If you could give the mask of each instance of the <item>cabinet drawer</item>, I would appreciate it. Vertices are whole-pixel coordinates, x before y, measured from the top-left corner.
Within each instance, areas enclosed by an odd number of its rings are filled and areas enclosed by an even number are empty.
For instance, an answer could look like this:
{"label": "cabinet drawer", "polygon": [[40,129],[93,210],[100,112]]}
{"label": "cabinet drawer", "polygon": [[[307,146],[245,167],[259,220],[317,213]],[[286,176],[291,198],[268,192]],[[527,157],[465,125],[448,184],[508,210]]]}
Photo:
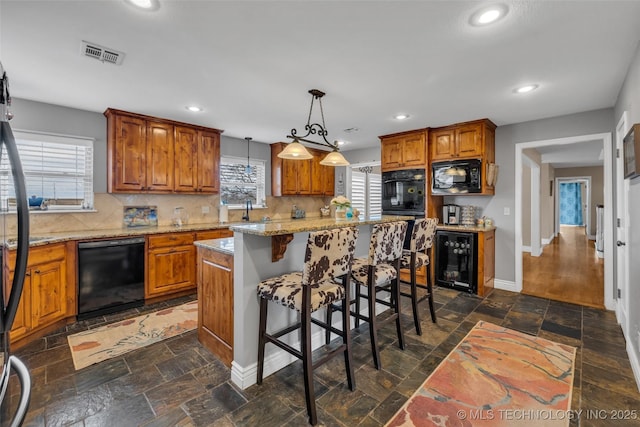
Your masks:
{"label": "cabinet drawer", "polygon": [[173,234],[152,235],[148,237],[148,248],[150,249],[162,247],[171,247],[188,245],[193,244],[194,240],[194,233],[171,233]]}
{"label": "cabinet drawer", "polygon": [[233,237],[233,232],[228,229],[224,228],[220,229],[208,231],[200,231],[196,233],[196,240],[206,240],[222,238]]}

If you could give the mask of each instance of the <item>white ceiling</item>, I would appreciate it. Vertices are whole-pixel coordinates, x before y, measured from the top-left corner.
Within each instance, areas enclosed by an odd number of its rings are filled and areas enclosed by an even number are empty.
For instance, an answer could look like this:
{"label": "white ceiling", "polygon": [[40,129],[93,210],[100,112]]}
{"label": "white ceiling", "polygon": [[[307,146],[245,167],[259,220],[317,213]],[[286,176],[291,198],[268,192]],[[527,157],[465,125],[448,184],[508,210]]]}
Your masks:
{"label": "white ceiling", "polygon": [[[293,126],[303,131],[311,98],[307,91],[315,87],[327,93],[322,102],[330,139],[348,139],[345,150],[378,146],[378,135],[489,117],[497,126],[613,106],[640,38],[640,1],[503,1],[510,7],[506,18],[490,27],[473,27],[468,24],[470,14],[490,3],[473,1],[232,1],[160,0],[160,10],[149,12],[137,10],[122,0],[50,0],[44,1],[0,0],[0,59],[9,74],[14,97],[100,112],[110,107],[224,129],[225,135],[268,143],[283,140]],[[80,55],[82,39],[127,53],[119,67]],[[527,95],[515,95],[512,89],[524,83],[539,83],[539,89]],[[189,103],[203,106],[204,112],[193,114],[184,109]],[[412,116],[401,123],[392,117],[401,111]],[[343,129],[358,127],[357,133],[346,134]]]}
{"label": "white ceiling", "polygon": [[538,147],[535,150],[541,154],[541,159],[542,163],[547,163],[556,168],[580,167],[599,166],[603,166],[604,162],[603,143],[602,139],[594,141],[587,141],[576,143],[552,146]]}

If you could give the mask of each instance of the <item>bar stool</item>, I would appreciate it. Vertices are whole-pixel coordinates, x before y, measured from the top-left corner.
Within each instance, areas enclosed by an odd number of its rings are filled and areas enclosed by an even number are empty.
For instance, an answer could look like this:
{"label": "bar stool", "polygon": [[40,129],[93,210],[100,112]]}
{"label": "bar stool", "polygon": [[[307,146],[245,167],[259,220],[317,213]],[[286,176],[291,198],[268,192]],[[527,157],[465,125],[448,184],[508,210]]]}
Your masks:
{"label": "bar stool", "polygon": [[[401,291],[400,294],[411,299],[415,328],[418,335],[422,335],[418,309],[418,304],[428,298],[432,322],[437,323],[436,315],[433,300],[432,280],[430,263],[433,241],[438,221],[438,218],[421,218],[415,220],[412,232],[409,250],[403,250],[403,254],[400,263],[401,269],[408,269],[410,273],[410,293]],[[424,266],[426,273],[426,284],[417,284],[417,270]],[[417,292],[418,288],[426,290],[426,294],[419,298]]]}
{"label": "bar stool", "polygon": [[[355,387],[354,369],[352,359],[348,302],[350,298],[350,275],[358,230],[355,226],[309,233],[306,249],[303,272],[293,272],[265,280],[258,284],[257,291],[260,301],[257,383],[261,385],[263,378],[265,344],[270,342],[302,360],[303,364],[306,405],[310,424],[317,425],[317,415],[313,379],[313,370],[335,356],[343,352],[349,389],[353,391]],[[300,313],[300,321],[277,332],[266,333],[268,301],[283,305]],[[311,336],[311,322],[342,336],[342,344],[324,354],[315,361],[312,360]],[[311,317],[311,313],[338,301],[342,301],[342,331],[317,319]],[[278,338],[297,330],[301,329],[301,350],[294,348]]]}
{"label": "bar stool", "polygon": [[[399,277],[400,261],[407,225],[405,221],[375,224],[372,231],[368,258],[358,258],[354,260],[351,277],[356,283],[355,300],[348,305],[355,304],[355,311],[349,311],[356,318],[356,328],[361,320],[368,321],[373,358],[376,369],[381,369],[381,363],[377,335],[377,329],[388,322],[395,321],[400,349],[404,349],[404,339],[400,319],[400,308]],[[377,320],[375,311],[376,303],[390,307],[395,312],[383,321]],[[360,298],[368,299],[368,315],[366,316],[360,313]],[[376,297],[377,292],[382,290],[391,292],[390,302]],[[331,324],[332,311],[344,309],[331,304],[327,309],[327,323]],[[368,290],[366,295],[361,293],[361,286]],[[325,339],[329,342],[330,335],[328,331]]]}

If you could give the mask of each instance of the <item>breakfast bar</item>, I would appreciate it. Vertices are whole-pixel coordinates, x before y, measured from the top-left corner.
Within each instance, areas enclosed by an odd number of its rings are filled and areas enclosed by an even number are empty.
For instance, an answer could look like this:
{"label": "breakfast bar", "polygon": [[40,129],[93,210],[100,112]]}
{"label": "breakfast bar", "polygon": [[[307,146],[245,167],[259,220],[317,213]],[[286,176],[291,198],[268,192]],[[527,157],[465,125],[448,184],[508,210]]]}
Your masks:
{"label": "breakfast bar", "polygon": [[[302,269],[306,245],[309,232],[344,227],[358,226],[359,232],[356,247],[356,256],[366,256],[368,252],[371,228],[374,224],[414,219],[406,216],[379,216],[356,219],[316,218],[233,225],[229,228],[234,232],[233,243],[218,239],[195,242],[199,252],[199,273],[204,270],[200,253],[208,250],[221,253],[232,248],[233,256],[232,266],[228,270],[233,272],[233,307],[228,308],[233,311],[233,328],[231,374],[232,381],[241,388],[245,389],[256,382],[259,309],[256,288],[260,281],[285,273]],[[273,346],[268,346],[265,358],[264,373],[270,375],[296,360],[287,353]],[[276,329],[294,322],[296,314],[284,307],[280,307],[274,304],[270,309],[270,326]],[[313,329],[313,348],[319,347],[324,340],[324,332],[319,329]],[[274,240],[278,241],[278,248],[283,249],[281,259],[272,261]],[[291,334],[289,344],[295,347],[299,346],[297,334]],[[323,316],[324,312],[320,309],[314,316]],[[198,277],[200,293],[200,281],[207,281]],[[199,300],[203,302],[203,298],[199,293]]]}

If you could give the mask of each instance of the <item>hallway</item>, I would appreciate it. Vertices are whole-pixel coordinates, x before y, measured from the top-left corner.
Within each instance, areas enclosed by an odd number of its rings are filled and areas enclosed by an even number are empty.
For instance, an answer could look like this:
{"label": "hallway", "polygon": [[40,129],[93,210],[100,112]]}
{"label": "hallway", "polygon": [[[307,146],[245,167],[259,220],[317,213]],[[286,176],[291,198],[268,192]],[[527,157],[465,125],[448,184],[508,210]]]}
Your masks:
{"label": "hallway", "polygon": [[597,257],[594,246],[596,242],[588,240],[583,227],[561,226],[560,232],[550,245],[545,246],[541,257],[534,257],[527,253],[523,253],[523,288],[522,293],[535,296],[597,308],[604,308],[604,259]]}

